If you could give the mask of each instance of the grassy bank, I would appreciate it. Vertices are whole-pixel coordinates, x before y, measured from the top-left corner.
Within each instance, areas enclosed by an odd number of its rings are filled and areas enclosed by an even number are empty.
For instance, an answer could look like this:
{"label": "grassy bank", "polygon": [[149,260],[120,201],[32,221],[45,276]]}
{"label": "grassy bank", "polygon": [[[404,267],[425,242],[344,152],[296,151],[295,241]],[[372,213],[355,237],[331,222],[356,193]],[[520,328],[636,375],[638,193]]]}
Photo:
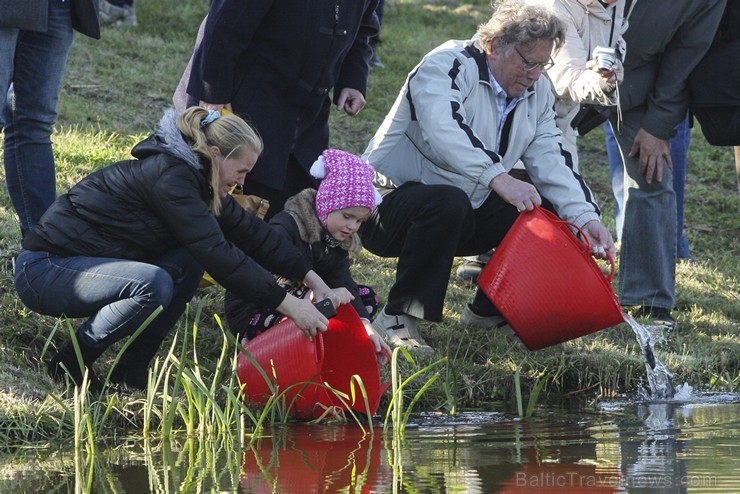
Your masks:
{"label": "grassy bank", "polygon": [[[71,54],[60,103],[60,115],[54,139],[59,191],[63,191],[89,172],[127,155],[132,145],[154,128],[176,85],[189,56],[198,25],[207,8],[208,0],[142,0],[136,4],[140,24],[137,28],[105,29],[99,42],[78,36]],[[737,390],[740,365],[740,208],[731,149],[709,146],[694,127],[686,192],[686,228],[695,263],[679,265],[677,273],[677,327],[657,349],[657,354],[675,373],[677,383],[687,382],[698,389]],[[422,332],[440,356],[450,357],[440,370],[440,377],[417,406],[420,410],[490,408],[511,405],[514,392],[514,373],[519,368],[525,397],[540,380],[546,380],[540,403],[566,395],[592,400],[620,393],[635,394],[646,372],[630,328],[626,324],[534,353],[495,332],[463,328],[457,321],[464,304],[472,297],[473,287],[451,276],[443,323],[422,325]],[[49,335],[60,321],[27,311],[16,297],[12,283],[11,258],[19,249],[19,231],[2,181],[0,197],[0,396],[0,436],[14,440],[34,440],[63,437],[70,432],[62,425],[64,408],[49,395],[60,396],[63,390],[48,379],[41,364]],[[387,3],[380,55],[387,69],[372,72],[367,107],[355,119],[335,112],[332,117],[332,145],[359,154],[388,111],[407,73],[427,51],[446,39],[469,37],[490,12],[487,2],[391,0]],[[209,381],[220,355],[222,335],[214,315],[222,313],[223,291],[212,286],[197,295],[204,303],[199,325],[198,350],[204,381]],[[602,203],[605,222],[613,229],[613,208],[602,132],[598,128],[582,139],[581,170]],[[364,253],[354,262],[357,280],[373,286],[383,298],[393,282],[395,262]],[[121,397],[115,406],[123,412],[108,423],[112,435],[140,429],[141,396]],[[102,357],[100,369],[106,372],[115,352],[108,352]],[[50,343],[55,347],[67,337],[59,330]],[[189,331],[194,321],[179,325],[180,332]],[[420,358],[417,366],[424,366],[433,360]]]}

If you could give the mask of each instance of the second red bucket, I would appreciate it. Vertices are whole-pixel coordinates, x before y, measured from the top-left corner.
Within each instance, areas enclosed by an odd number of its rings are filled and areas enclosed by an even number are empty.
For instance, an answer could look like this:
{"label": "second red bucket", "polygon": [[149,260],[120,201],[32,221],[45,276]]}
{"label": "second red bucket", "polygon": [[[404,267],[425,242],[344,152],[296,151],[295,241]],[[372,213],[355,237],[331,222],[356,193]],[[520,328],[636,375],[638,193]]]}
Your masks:
{"label": "second red bucket", "polygon": [[589,243],[578,239],[571,229],[572,224],[561,220],[548,211],[538,207],[531,211],[521,213],[479,276],[478,284],[512,327],[527,348],[534,350],[565,342],[624,322],[624,315],[611,286],[614,273],[614,263],[610,260],[611,272],[605,275],[595,260],[591,257]]}
{"label": "second red bucket", "polygon": [[[320,333],[311,341],[307,340],[302,331],[288,318],[247,343],[238,357],[237,371],[246,401],[258,405],[265,405],[274,391],[281,393],[297,418],[308,419],[319,417],[328,407],[350,408],[356,412],[376,414],[382,395],[391,382],[382,383],[375,351],[358,314],[349,303],[337,308],[337,317],[330,318],[327,331]],[[353,375],[361,377],[365,390],[365,397],[357,388],[352,400]],[[330,392],[327,387],[351,397],[343,401],[337,393]],[[249,353],[253,359],[247,358],[245,352]]]}

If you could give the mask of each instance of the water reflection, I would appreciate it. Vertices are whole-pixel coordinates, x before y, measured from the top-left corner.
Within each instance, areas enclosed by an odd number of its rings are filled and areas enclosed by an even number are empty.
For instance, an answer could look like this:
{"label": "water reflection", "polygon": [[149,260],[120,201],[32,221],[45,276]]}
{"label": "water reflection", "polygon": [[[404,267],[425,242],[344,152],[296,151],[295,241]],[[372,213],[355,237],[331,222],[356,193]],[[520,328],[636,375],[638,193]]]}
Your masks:
{"label": "water reflection", "polygon": [[239,483],[243,493],[297,493],[350,492],[361,493],[380,492],[391,483],[392,473],[388,463],[382,456],[383,446],[379,430],[374,434],[366,434],[356,425],[326,426],[314,426],[301,425],[272,429],[269,435],[251,444],[244,456],[243,475]]}
{"label": "water reflection", "polygon": [[676,425],[674,413],[682,410],[681,406],[671,403],[645,403],[637,405],[636,413],[637,425],[626,422],[620,425],[624,432],[621,439],[621,461],[626,472],[627,485],[636,489],[649,488],[653,492],[686,492],[687,483],[683,479],[687,478],[687,467],[685,459],[680,459],[679,454],[686,443],[680,439],[681,431]]}
{"label": "water reflection", "polygon": [[[620,472],[615,466],[600,465],[597,459],[597,444],[586,427],[587,421],[553,423],[556,414],[547,414],[546,420],[516,421],[502,421],[492,428],[480,429],[473,435],[462,433],[456,440],[460,455],[447,457],[447,470],[451,474],[466,465],[466,474],[463,479],[449,474],[445,476],[445,483],[432,492],[457,492],[480,493],[498,492],[511,493],[610,493],[615,491],[612,487],[619,484]],[[439,462],[430,461],[421,455],[417,464],[434,463],[439,467]],[[440,447],[427,449],[431,455],[444,450]],[[449,431],[447,437],[454,438],[458,431]],[[428,440],[419,441],[426,444]]]}
{"label": "water reflection", "polygon": [[628,493],[740,492],[740,473],[735,466],[740,433],[740,398],[736,395],[698,395],[687,401],[639,402],[612,402],[596,410],[582,407],[540,409],[530,421],[512,420],[509,415],[492,413],[463,414],[453,418],[433,414],[416,417],[402,438],[382,434],[382,428],[368,435],[355,425],[292,425],[266,430],[264,436],[242,448],[192,440],[157,442],[130,442],[101,450],[92,460],[63,451],[9,459],[0,473],[0,492],[190,493],[213,492],[240,493],[499,493]]}
{"label": "water reflection", "polygon": [[700,492],[740,492],[740,478],[735,459],[738,439],[739,409],[738,404],[723,404],[713,403],[709,400],[700,400],[693,403],[671,402],[639,403],[634,406],[636,421],[624,420],[617,421],[620,450],[619,461],[624,472],[626,485],[630,492],[671,493]]}

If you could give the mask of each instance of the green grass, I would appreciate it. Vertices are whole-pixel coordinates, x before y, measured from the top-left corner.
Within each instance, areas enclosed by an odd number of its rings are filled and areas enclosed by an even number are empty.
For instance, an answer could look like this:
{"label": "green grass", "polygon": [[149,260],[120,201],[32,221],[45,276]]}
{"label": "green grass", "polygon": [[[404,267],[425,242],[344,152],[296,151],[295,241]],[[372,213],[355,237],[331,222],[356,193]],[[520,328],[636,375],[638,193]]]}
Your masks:
{"label": "green grass", "polygon": [[[207,8],[208,0],[142,0],[136,4],[140,27],[104,30],[100,42],[78,36],[72,50],[60,101],[60,115],[53,139],[57,162],[58,188],[62,193],[88,172],[127,156],[133,144],[153,129],[169,101],[191,51],[198,25]],[[646,372],[632,332],[626,324],[534,353],[492,331],[468,329],[456,323],[462,308],[474,293],[471,285],[451,276],[443,323],[421,325],[426,340],[439,351],[435,356],[398,361],[398,371],[407,377],[447,356],[443,364],[435,367],[438,377],[413,404],[414,411],[429,410],[516,409],[516,396],[528,410],[533,399],[540,404],[565,397],[593,400],[624,393],[634,395]],[[686,189],[686,229],[696,263],[677,267],[677,328],[657,350],[658,355],[676,375],[676,383],[687,382],[699,390],[737,390],[740,361],[740,207],[731,149],[709,146],[694,127]],[[0,437],[3,444],[45,441],[72,437],[68,415],[73,397],[48,378],[41,362],[46,341],[58,320],[26,311],[13,290],[11,260],[19,247],[19,233],[3,180],[0,185]],[[386,114],[408,73],[426,52],[447,39],[469,37],[490,12],[487,2],[391,0],[387,3],[380,55],[387,69],[372,71],[367,106],[356,118],[332,112],[332,145],[360,154]],[[197,325],[198,373],[187,367],[192,387],[213,392],[213,401],[197,401],[196,409],[171,411],[176,428],[199,414],[212,414],[228,405],[229,395],[218,386],[231,382],[221,360],[222,334],[214,315],[222,314],[223,292],[213,286],[198,293],[198,321],[184,318],[177,328],[179,339],[168,339],[162,347],[160,357],[171,348],[179,355],[184,334]],[[581,170],[602,204],[605,223],[613,229],[613,211],[603,134],[598,128],[580,142]],[[146,395],[121,396],[100,434],[118,436],[140,432],[144,426]],[[357,280],[374,287],[384,301],[394,278],[396,261],[362,253],[353,264]],[[429,376],[408,382],[403,391],[411,398],[430,382]],[[105,374],[121,346],[117,346],[100,359],[99,374]],[[65,331],[56,332],[49,351],[66,339]],[[389,395],[379,411],[385,413]]]}

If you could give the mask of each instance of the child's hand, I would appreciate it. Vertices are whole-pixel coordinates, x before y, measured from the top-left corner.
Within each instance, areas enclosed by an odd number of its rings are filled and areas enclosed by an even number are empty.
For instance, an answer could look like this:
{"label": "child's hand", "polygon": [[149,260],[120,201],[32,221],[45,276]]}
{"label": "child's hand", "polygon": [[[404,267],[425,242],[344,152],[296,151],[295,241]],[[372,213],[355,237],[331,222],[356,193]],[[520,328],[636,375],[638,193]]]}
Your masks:
{"label": "child's hand", "polygon": [[344,304],[351,302],[354,298],[346,288],[329,289],[328,287],[325,289],[317,290],[313,290],[311,294],[311,299],[314,303],[326,299],[330,299],[335,309]]}
{"label": "child's hand", "polygon": [[304,285],[311,289],[312,293],[311,297],[314,302],[318,302],[327,298],[331,299],[336,309],[338,305],[334,299],[334,295],[333,291],[323,280],[319,275],[312,270],[310,270],[306,275],[303,281]]}
{"label": "child's hand", "polygon": [[344,287],[341,287],[332,289],[332,300],[335,306],[336,307],[349,303],[354,300],[354,296]]}
{"label": "child's hand", "polygon": [[384,365],[389,362],[387,355],[391,355],[392,353],[390,348],[369,321],[363,319],[363,324],[372,343],[373,343],[379,365]]}

